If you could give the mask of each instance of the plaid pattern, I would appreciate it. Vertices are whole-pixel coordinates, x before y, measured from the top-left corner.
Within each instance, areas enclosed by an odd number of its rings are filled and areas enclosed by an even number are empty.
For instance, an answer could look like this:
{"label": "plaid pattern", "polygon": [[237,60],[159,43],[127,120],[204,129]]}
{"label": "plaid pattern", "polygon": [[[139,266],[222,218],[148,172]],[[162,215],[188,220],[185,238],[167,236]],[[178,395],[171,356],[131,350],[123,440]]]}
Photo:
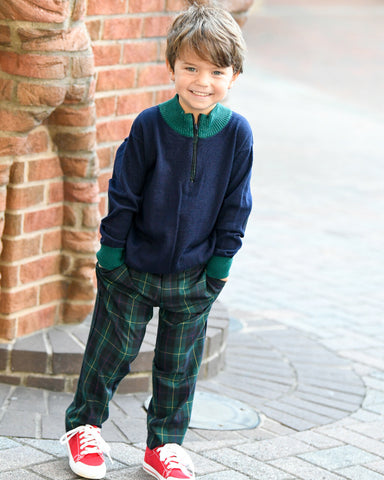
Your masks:
{"label": "plaid pattern", "polygon": [[108,417],[110,401],[120,381],[129,373],[130,365],[139,353],[147,325],[152,317],[154,305],[159,307],[159,321],[153,366],[153,395],[148,411],[148,447],[152,449],[165,443],[182,443],[189,424],[196,382],[202,358],[208,314],[224,283],[206,276],[204,267],[200,266],[178,274],[156,275],[138,272],[123,265],[111,271],[96,267],[98,290],[92,323],[76,394],[66,413],[66,431],[87,424],[101,426]]}

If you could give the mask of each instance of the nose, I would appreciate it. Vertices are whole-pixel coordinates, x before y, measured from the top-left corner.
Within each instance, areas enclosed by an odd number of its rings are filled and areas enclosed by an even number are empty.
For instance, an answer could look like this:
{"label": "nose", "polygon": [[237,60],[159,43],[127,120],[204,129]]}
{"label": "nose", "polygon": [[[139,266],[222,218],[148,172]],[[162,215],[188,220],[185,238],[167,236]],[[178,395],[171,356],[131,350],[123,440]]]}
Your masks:
{"label": "nose", "polygon": [[199,71],[199,74],[197,78],[197,84],[201,86],[208,86],[209,84],[209,72],[203,71]]}

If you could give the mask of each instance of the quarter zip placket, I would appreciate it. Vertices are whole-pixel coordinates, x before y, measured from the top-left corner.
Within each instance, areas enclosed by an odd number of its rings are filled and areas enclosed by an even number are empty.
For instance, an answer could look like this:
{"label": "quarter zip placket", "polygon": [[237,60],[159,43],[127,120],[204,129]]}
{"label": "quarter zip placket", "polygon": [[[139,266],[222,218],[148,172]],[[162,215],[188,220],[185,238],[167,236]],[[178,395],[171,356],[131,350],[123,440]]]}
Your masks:
{"label": "quarter zip placket", "polygon": [[194,183],[196,177],[197,161],[197,147],[199,136],[199,116],[197,123],[194,122],[193,131],[193,151],[191,168],[191,172],[190,179],[191,183]]}

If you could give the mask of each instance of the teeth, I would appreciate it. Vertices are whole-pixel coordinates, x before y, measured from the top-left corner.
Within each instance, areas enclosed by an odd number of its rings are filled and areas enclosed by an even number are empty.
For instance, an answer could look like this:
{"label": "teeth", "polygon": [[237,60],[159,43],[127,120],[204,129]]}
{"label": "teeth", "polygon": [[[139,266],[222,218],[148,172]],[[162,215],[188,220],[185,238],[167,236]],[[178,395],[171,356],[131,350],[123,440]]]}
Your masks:
{"label": "teeth", "polygon": [[210,95],[209,93],[205,93],[194,91],[191,92],[194,94],[200,96],[205,97]]}

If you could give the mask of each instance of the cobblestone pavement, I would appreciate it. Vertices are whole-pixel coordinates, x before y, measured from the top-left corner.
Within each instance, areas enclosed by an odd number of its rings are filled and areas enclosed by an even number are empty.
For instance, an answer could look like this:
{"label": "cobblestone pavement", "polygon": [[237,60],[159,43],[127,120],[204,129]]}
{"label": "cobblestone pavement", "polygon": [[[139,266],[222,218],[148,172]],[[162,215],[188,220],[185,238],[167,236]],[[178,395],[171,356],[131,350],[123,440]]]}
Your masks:
{"label": "cobblestone pavement", "polygon": [[[231,278],[221,297],[233,319],[227,354],[227,368],[215,378],[199,383],[199,390],[217,393],[243,402],[260,412],[262,423],[257,429],[231,431],[190,429],[185,444],[194,459],[199,480],[290,480],[375,480],[384,479],[384,357],[383,286],[384,182],[382,157],[384,149],[383,116],[384,97],[383,84],[384,5],[378,0],[317,0],[269,0],[250,19],[245,28],[249,47],[249,66],[231,95],[232,106],[250,119],[255,133],[254,206],[244,246],[234,262]],[[3,416],[0,444],[0,479],[72,479],[63,448],[57,441],[70,395],[4,386],[0,388]],[[145,415],[142,408],[143,395],[116,396],[103,434],[112,444],[113,464],[108,464],[108,479],[150,480],[140,467],[145,443]],[[26,432],[24,418],[35,416],[35,432]]]}

